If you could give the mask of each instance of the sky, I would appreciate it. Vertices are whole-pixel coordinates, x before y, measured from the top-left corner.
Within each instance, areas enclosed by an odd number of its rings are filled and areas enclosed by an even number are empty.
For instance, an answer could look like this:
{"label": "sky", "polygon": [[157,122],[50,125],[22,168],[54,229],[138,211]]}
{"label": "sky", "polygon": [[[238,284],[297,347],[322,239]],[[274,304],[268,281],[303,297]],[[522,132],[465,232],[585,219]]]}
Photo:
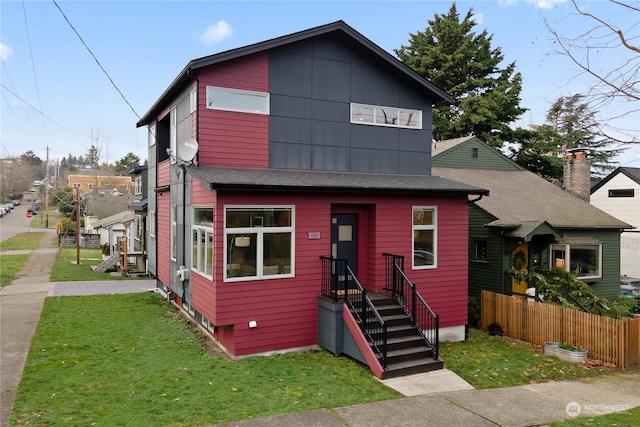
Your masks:
{"label": "sky", "polygon": [[[136,128],[136,123],[150,108],[190,60],[341,20],[389,53],[409,43],[410,35],[424,31],[434,16],[448,13],[452,1],[206,1],[124,1],[2,0],[0,4],[1,111],[0,130],[1,157],[19,156],[30,150],[44,160],[56,161],[69,155],[85,156],[92,144],[99,148],[102,162],[113,163],[131,152],[144,161],[147,157],[147,134],[145,128]],[[492,37],[492,48],[502,48],[505,64],[514,62],[523,79],[521,106],[529,110],[513,126],[527,127],[531,124],[543,124],[550,105],[560,97],[586,92],[594,82],[580,73],[567,57],[556,53],[553,40],[544,22],[545,18],[561,34],[578,34],[593,26],[592,22],[575,18],[572,4],[565,0],[486,0],[455,2],[461,18],[473,7],[476,34],[486,30]],[[580,1],[579,5],[623,29],[632,28],[640,38],[637,18],[602,0]],[[640,110],[612,123],[640,142]],[[640,144],[635,144],[617,159],[620,166],[640,167]],[[599,112],[604,117],[616,116],[628,106],[608,105]],[[620,60],[603,55],[592,58],[593,63],[605,67]]]}

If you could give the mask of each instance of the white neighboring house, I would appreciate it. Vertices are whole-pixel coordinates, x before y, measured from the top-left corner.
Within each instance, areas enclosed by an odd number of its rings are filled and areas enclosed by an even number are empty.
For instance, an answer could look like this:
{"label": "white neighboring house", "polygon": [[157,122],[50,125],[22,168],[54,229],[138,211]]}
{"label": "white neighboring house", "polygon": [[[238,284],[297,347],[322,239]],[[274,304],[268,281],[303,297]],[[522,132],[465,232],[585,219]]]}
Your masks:
{"label": "white neighboring house", "polygon": [[100,234],[100,244],[103,245],[108,242],[112,255],[114,252],[118,241],[118,237],[127,236],[128,238],[128,245],[132,245],[130,236],[128,236],[129,224],[134,221],[134,211],[124,211],[99,220],[90,221],[88,225],[85,221],[87,232]]}
{"label": "white neighboring house", "polygon": [[633,278],[640,278],[640,168],[619,167],[591,189],[590,203],[598,208],[623,221],[633,226],[632,230],[623,230],[621,236],[621,274]]}

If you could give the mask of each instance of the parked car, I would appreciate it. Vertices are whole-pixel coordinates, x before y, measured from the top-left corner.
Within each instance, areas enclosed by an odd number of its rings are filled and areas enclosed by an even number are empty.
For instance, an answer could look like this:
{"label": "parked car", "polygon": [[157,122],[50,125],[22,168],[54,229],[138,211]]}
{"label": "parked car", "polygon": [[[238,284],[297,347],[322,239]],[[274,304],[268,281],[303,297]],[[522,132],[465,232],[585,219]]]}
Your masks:
{"label": "parked car", "polygon": [[14,199],[13,201],[12,199],[12,204],[15,206],[17,206],[21,204],[21,200],[19,199]]}
{"label": "parked car", "polygon": [[35,203],[32,203],[27,210],[27,212],[31,212],[32,214],[36,214],[40,208],[39,204]]}

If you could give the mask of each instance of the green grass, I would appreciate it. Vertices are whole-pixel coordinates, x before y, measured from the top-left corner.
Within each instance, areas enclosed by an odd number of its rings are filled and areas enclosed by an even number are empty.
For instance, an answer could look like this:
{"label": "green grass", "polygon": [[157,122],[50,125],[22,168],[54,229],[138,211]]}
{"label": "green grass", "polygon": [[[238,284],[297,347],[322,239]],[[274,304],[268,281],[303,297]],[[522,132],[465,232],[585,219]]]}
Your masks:
{"label": "green grass", "polygon": [[551,422],[549,426],[556,427],[571,427],[594,426],[598,427],[602,426],[633,427],[640,425],[640,407],[634,408],[619,412],[600,416],[590,416],[578,417],[562,421]]}
{"label": "green grass", "polygon": [[[47,225],[46,216],[44,211],[38,211],[38,213],[33,216],[29,224],[30,227],[43,228]],[[49,209],[48,228],[56,228],[56,219],[57,213],[56,209]]]}
{"label": "green grass", "polygon": [[28,255],[0,255],[0,288],[11,284],[17,274],[28,259]]}
{"label": "green grass", "polygon": [[47,298],[31,347],[17,393],[10,425],[51,425],[80,426],[97,425],[184,426],[203,425],[322,408],[328,408],[400,397],[398,393],[379,383],[366,367],[348,358],[335,356],[323,351],[309,351],[231,361],[206,351],[201,333],[195,329],[158,295],[151,293],[142,294]]}
{"label": "green grass", "polygon": [[131,278],[120,275],[112,275],[109,273],[95,273],[90,266],[97,266],[103,262],[101,249],[96,249],[80,248],[80,264],[77,264],[77,249],[68,247],[61,250],[52,269],[50,279],[53,282],[70,281],[85,281],[108,280],[132,280]]}
{"label": "green grass", "polygon": [[21,233],[14,236],[1,242],[0,243],[0,250],[34,250],[38,248],[40,240],[44,237],[46,233],[42,232],[29,232],[25,233]]}
{"label": "green grass", "polygon": [[545,356],[541,348],[507,338],[491,336],[486,333],[475,330],[470,330],[469,340],[464,342],[446,342],[440,344],[442,358],[445,362],[445,368],[453,371],[472,385],[477,389],[500,388],[554,380],[571,380],[590,377],[613,371],[613,368],[597,367],[566,362],[553,357]]}

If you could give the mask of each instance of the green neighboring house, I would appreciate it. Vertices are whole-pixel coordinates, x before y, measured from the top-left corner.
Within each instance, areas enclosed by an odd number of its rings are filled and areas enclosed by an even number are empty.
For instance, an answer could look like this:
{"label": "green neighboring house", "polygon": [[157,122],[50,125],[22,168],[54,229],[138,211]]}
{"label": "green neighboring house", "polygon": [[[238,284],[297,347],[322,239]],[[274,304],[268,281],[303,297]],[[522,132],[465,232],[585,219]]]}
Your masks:
{"label": "green neighboring house", "polygon": [[[620,233],[632,227],[588,203],[590,161],[580,153],[570,153],[565,159],[565,182],[568,187],[564,189],[526,170],[475,136],[432,143],[432,175],[438,176],[490,190],[490,195],[469,200],[469,297],[479,297],[481,289],[506,294],[526,292],[526,284],[514,281],[508,273],[511,269],[528,270],[535,266],[558,266],[575,272],[580,279],[590,285],[599,296],[612,299],[620,293]],[[587,187],[582,190],[570,187],[581,182]]]}

